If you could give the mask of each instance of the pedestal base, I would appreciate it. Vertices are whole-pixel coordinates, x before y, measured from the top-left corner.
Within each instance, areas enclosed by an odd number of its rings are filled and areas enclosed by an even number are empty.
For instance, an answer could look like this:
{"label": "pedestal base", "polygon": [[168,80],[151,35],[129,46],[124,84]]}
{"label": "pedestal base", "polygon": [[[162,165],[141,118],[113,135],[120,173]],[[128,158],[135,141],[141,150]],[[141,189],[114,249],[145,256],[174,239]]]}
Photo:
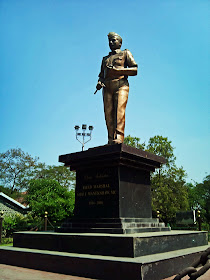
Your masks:
{"label": "pedestal base", "polygon": [[14,234],[14,246],[33,249],[48,250],[73,253],[88,254],[121,257],[130,257],[134,258],[136,257],[160,253],[206,245],[208,244],[207,233],[205,232],[181,231],[173,231],[169,232],[156,232],[152,233],[130,234],[125,235],[123,234],[94,234],[86,233],[78,234],[68,233],[30,232],[18,232]]}
{"label": "pedestal base", "polygon": [[2,246],[0,248],[0,263],[46,271],[95,279],[114,280],[160,280],[179,273],[183,269],[189,266],[198,259],[203,251],[207,249],[207,246],[198,247],[191,249],[180,250],[176,251],[132,259],[133,258],[106,257],[94,255],[87,255],[44,251],[21,248],[6,247]]}
{"label": "pedestal base", "polygon": [[163,163],[165,162],[164,158],[155,155],[123,144],[116,145],[107,145],[93,148],[83,152],[79,152],[60,156],[59,161],[65,163],[65,166],[70,166],[70,169],[76,171],[75,207],[74,214],[74,218],[66,220],[58,231],[61,232],[77,232],[124,234],[161,231],[169,231],[171,228],[165,227],[165,223],[160,223],[158,219],[152,219],[151,198],[150,174]]}
{"label": "pedestal base", "polygon": [[164,223],[159,223],[159,219],[145,218],[127,218],[93,219],[83,219],[71,218],[73,219],[68,219],[63,223],[61,227],[56,230],[58,232],[81,233],[100,233],[123,234],[129,234],[147,232],[155,232],[170,231],[171,229],[170,227],[166,227]]}
{"label": "pedestal base", "polygon": [[83,152],[60,156],[60,160],[77,172],[76,185],[75,211],[73,219],[67,219],[60,229],[60,233],[38,232],[19,232],[14,234],[14,248],[0,247],[0,262],[10,264],[44,270],[98,279],[121,280],[159,280],[177,273],[198,258],[200,253],[205,250],[208,243],[207,232],[177,231],[172,231],[157,219],[152,219],[150,180],[150,173],[164,163],[164,158],[121,144],[120,145],[102,146]]}

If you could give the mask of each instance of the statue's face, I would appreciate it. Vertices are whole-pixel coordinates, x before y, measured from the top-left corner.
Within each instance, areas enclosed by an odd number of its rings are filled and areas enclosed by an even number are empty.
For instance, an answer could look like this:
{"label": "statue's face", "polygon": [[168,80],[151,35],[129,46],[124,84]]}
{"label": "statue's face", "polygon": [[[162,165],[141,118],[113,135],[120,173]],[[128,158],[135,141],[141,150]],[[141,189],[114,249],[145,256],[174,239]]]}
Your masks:
{"label": "statue's face", "polygon": [[118,49],[122,48],[121,47],[121,43],[117,37],[112,37],[114,38],[110,38],[109,41],[109,46],[112,51]]}

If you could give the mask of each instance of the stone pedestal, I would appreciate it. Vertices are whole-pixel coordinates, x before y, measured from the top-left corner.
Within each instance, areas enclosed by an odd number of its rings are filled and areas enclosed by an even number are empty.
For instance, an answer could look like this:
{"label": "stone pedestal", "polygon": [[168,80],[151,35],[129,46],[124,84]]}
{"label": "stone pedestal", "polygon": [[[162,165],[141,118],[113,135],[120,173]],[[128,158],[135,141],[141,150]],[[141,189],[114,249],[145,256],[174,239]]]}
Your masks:
{"label": "stone pedestal", "polygon": [[152,219],[150,178],[150,174],[163,163],[165,162],[164,158],[155,155],[123,144],[116,145],[107,145],[90,149],[84,152],[74,153],[60,156],[59,161],[65,163],[65,166],[70,166],[70,169],[76,171],[75,209],[74,215],[74,219],[69,219],[61,226],[60,232],[93,232],[116,233],[133,233],[151,231],[168,231],[164,224],[160,223],[158,219]]}
{"label": "stone pedestal", "polygon": [[207,232],[179,231],[171,231],[169,232],[160,232],[128,234],[123,234],[85,233],[66,233],[44,232],[17,232],[14,236],[14,246],[17,247],[44,250],[73,253],[118,257],[136,258],[144,256],[157,254],[189,248],[203,246],[208,244]]}
{"label": "stone pedestal", "polygon": [[80,276],[96,279],[119,280],[133,279],[144,280],[159,280],[178,273],[200,257],[202,251],[206,250],[208,242],[208,233],[191,231],[172,231],[157,219],[152,218],[151,203],[150,174],[164,162],[164,158],[121,144],[117,145],[97,147],[84,152],[74,153],[60,156],[58,160],[76,171],[76,190],[75,213],[74,218],[67,219],[58,232],[19,232],[14,234],[14,247],[0,247],[0,262],[3,263]]}

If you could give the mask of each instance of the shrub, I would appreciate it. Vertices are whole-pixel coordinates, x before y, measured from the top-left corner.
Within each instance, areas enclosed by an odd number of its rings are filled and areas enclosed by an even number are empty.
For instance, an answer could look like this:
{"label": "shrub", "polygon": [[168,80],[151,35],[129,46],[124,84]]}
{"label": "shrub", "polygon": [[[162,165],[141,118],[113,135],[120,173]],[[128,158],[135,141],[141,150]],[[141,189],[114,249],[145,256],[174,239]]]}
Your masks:
{"label": "shrub", "polygon": [[13,238],[9,237],[11,238],[2,238],[0,246],[1,245],[6,245],[14,243],[13,242]]}
{"label": "shrub", "polygon": [[34,215],[43,217],[45,211],[49,212],[48,213],[48,217],[51,222],[54,226],[60,224],[65,218],[73,215],[74,204],[75,200],[75,195],[73,190],[69,191],[64,187],[60,185],[57,181],[48,179],[39,179],[35,180],[30,180],[27,191],[27,195],[26,199],[29,205],[31,210],[33,211]]}
{"label": "shrub", "polygon": [[35,229],[40,230],[43,228],[43,224],[44,224],[43,218],[34,216],[30,213],[27,215],[18,214],[5,216],[3,220],[3,237],[11,237],[14,232],[18,231],[35,230]]}

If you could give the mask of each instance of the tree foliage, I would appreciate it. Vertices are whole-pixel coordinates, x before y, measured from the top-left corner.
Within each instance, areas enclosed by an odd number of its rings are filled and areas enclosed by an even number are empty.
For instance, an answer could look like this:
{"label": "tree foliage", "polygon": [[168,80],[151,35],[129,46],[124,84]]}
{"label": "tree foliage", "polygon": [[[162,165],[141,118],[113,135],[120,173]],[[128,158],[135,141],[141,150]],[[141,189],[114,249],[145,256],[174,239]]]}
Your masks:
{"label": "tree foliage", "polygon": [[190,205],[191,209],[198,210],[200,210],[202,213],[202,217],[204,217],[206,222],[210,223],[210,175],[209,175],[205,177],[202,183],[196,183],[195,185],[191,184],[188,184],[189,200]]}
{"label": "tree foliage", "polygon": [[174,219],[177,212],[187,210],[189,206],[188,199],[188,193],[186,185],[185,178],[186,174],[182,167],[178,168],[175,166],[169,168],[161,170],[161,169],[153,174],[151,178],[152,198],[152,207],[155,211],[159,210],[161,212],[161,216],[165,222],[170,222]]}
{"label": "tree foliage", "polygon": [[30,179],[32,179],[36,170],[39,166],[37,157],[34,158],[27,153],[23,152],[20,148],[16,149],[11,149],[7,151],[4,153],[0,153],[0,183],[6,187],[8,187],[15,191],[15,189],[19,190],[27,187],[27,184]]}
{"label": "tree foliage", "polygon": [[38,162],[38,157],[34,158],[27,153],[23,152],[20,148],[16,149],[12,149],[0,154],[0,191],[15,199],[22,195],[21,190],[27,190],[26,202],[28,202],[34,216],[43,217],[45,211],[49,212],[49,219],[55,223],[60,221],[66,217],[73,214],[74,202],[74,197],[75,173],[65,166],[53,166]]}
{"label": "tree foliage", "polygon": [[47,165],[44,163],[38,162],[38,157],[33,158],[32,156],[27,153],[23,152],[20,148],[16,149],[10,149],[4,153],[0,153],[0,184],[5,187],[4,193],[15,196],[15,192],[20,191],[27,188],[29,181],[33,179],[52,179],[57,181],[60,185],[69,189],[74,188],[75,182],[75,172],[70,171],[68,167],[62,166]]}
{"label": "tree foliage", "polygon": [[71,188],[72,190],[75,186],[75,182],[76,178],[75,172],[71,171],[70,171],[69,167],[61,166],[47,165],[49,166],[45,166],[37,172],[36,177],[38,179],[50,179],[55,180],[62,186],[70,190]]}
{"label": "tree foliage", "polygon": [[174,154],[174,148],[171,141],[169,141],[167,137],[163,137],[158,135],[150,138],[147,145],[145,143],[141,144],[139,143],[140,139],[129,135],[126,139],[125,143],[134,147],[137,147],[136,143],[138,143],[138,147],[143,147],[143,149],[147,151],[163,157],[167,160],[166,164],[161,166],[161,168],[152,174],[151,178],[152,200],[152,207],[154,211],[161,211],[161,218],[166,222],[172,221],[175,216],[176,212],[186,210],[188,209],[188,191],[185,180],[186,173],[182,167],[178,168],[175,163],[176,158]]}
{"label": "tree foliage", "polygon": [[60,185],[56,180],[48,179],[38,179],[36,180],[30,180],[27,191],[27,195],[26,199],[29,204],[30,208],[35,216],[43,216],[45,211],[49,212],[48,213],[49,220],[54,223],[61,221],[67,216],[71,216],[73,214],[74,204],[74,190],[68,191],[65,187]]}
{"label": "tree foliage", "polygon": [[28,213],[27,215],[17,214],[9,215],[5,215],[3,221],[3,236],[6,237],[11,237],[14,232],[21,231],[32,230],[36,229],[39,230],[43,230],[44,228],[44,223],[42,218],[32,215],[32,213]]}
{"label": "tree foliage", "polygon": [[171,141],[169,141],[167,137],[163,137],[158,135],[158,136],[151,137],[148,142],[148,144],[146,150],[159,156],[161,156],[165,158],[167,162],[165,166],[169,167],[175,164],[176,157],[175,157],[174,153],[174,149]]}
{"label": "tree foliage", "polygon": [[145,143],[140,143],[140,138],[136,137],[133,137],[129,135],[128,136],[124,138],[124,144],[140,149],[144,150],[145,148]]}

